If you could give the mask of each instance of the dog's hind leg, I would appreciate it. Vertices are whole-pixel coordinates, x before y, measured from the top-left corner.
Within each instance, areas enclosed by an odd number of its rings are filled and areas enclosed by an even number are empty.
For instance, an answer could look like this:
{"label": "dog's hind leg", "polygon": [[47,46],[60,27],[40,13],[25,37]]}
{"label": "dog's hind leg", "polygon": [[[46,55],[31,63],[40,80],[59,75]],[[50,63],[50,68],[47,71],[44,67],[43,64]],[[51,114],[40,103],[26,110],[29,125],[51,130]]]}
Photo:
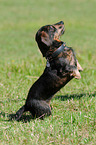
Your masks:
{"label": "dog's hind leg", "polygon": [[26,110],[25,109],[25,105],[24,105],[16,112],[15,119],[15,120],[19,120],[22,115]]}
{"label": "dog's hind leg", "polygon": [[49,104],[48,105],[45,101],[41,100],[43,101],[37,100],[33,100],[31,104],[32,106],[32,108],[30,108],[30,113],[32,114],[33,118],[37,118],[44,119],[45,116],[50,116],[52,114],[51,111]]}

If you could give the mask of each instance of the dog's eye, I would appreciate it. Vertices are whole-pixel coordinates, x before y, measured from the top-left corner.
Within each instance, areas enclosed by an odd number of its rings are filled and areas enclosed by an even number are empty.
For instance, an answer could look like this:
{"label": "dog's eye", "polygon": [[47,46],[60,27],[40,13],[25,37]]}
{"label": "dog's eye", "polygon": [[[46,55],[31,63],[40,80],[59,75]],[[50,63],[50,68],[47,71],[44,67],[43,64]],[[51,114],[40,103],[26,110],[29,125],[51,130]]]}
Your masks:
{"label": "dog's eye", "polygon": [[55,32],[56,30],[57,29],[53,26],[49,27],[51,28],[51,31]]}
{"label": "dog's eye", "polygon": [[53,26],[50,26],[51,29],[54,29]]}

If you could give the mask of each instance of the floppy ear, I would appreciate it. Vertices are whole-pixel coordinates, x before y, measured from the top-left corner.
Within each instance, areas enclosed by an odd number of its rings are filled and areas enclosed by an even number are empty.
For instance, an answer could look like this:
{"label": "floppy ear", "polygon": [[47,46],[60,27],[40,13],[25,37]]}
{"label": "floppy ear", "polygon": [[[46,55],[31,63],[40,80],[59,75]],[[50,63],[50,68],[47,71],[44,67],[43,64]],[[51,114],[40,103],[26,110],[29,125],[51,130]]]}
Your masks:
{"label": "floppy ear", "polygon": [[83,71],[83,69],[79,63],[77,59],[77,68],[79,71]]}
{"label": "floppy ear", "polygon": [[81,77],[80,73],[78,69],[74,69],[72,73],[71,72],[71,76],[73,76],[77,79],[81,79]]}
{"label": "floppy ear", "polygon": [[50,46],[52,44],[52,40],[50,40],[49,36],[46,32],[42,31],[41,34],[41,41],[48,46]]}

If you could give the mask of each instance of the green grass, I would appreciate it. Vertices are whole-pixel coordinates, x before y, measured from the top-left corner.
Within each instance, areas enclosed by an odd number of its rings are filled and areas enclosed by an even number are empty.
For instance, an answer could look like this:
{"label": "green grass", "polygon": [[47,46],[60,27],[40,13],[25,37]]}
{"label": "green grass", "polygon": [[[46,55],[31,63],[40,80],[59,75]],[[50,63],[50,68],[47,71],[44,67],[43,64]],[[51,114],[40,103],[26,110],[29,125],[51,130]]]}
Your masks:
{"label": "green grass", "polygon": [[[50,145],[59,145],[63,144],[68,145],[96,145],[96,50],[95,46],[96,40],[96,0],[71,0],[70,2],[67,0],[45,0],[20,0],[0,0],[0,111],[1,116],[0,121],[0,145],[18,145],[16,144],[25,145]],[[61,20],[65,22],[66,33],[61,38],[67,45],[73,47],[76,53],[77,58],[84,70],[81,74],[82,78],[79,80],[74,79],[57,93],[53,99],[52,98],[51,104],[53,107],[52,116],[46,118],[43,121],[38,119],[32,120],[29,113],[23,114],[23,120],[19,121],[9,121],[9,114],[14,114],[25,102],[28,91],[31,86],[37,79],[42,73],[46,64],[46,60],[42,56],[39,50],[35,41],[35,34],[39,28],[43,25],[55,23]]]}

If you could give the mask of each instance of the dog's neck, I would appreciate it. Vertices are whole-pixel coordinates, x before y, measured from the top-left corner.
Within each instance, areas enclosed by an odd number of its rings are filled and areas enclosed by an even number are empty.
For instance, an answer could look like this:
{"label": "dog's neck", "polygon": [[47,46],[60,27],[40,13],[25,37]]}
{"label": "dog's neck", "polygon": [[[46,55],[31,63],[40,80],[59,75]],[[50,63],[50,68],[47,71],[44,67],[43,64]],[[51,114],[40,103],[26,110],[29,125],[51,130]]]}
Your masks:
{"label": "dog's neck", "polygon": [[59,48],[56,48],[58,49],[54,52],[53,53],[51,56],[53,59],[57,57],[64,49],[66,46],[64,42]]}
{"label": "dog's neck", "polygon": [[48,51],[46,52],[46,56],[45,56],[47,60],[50,59],[48,60],[56,58],[64,49],[66,47],[64,42],[60,41],[54,40]]}

